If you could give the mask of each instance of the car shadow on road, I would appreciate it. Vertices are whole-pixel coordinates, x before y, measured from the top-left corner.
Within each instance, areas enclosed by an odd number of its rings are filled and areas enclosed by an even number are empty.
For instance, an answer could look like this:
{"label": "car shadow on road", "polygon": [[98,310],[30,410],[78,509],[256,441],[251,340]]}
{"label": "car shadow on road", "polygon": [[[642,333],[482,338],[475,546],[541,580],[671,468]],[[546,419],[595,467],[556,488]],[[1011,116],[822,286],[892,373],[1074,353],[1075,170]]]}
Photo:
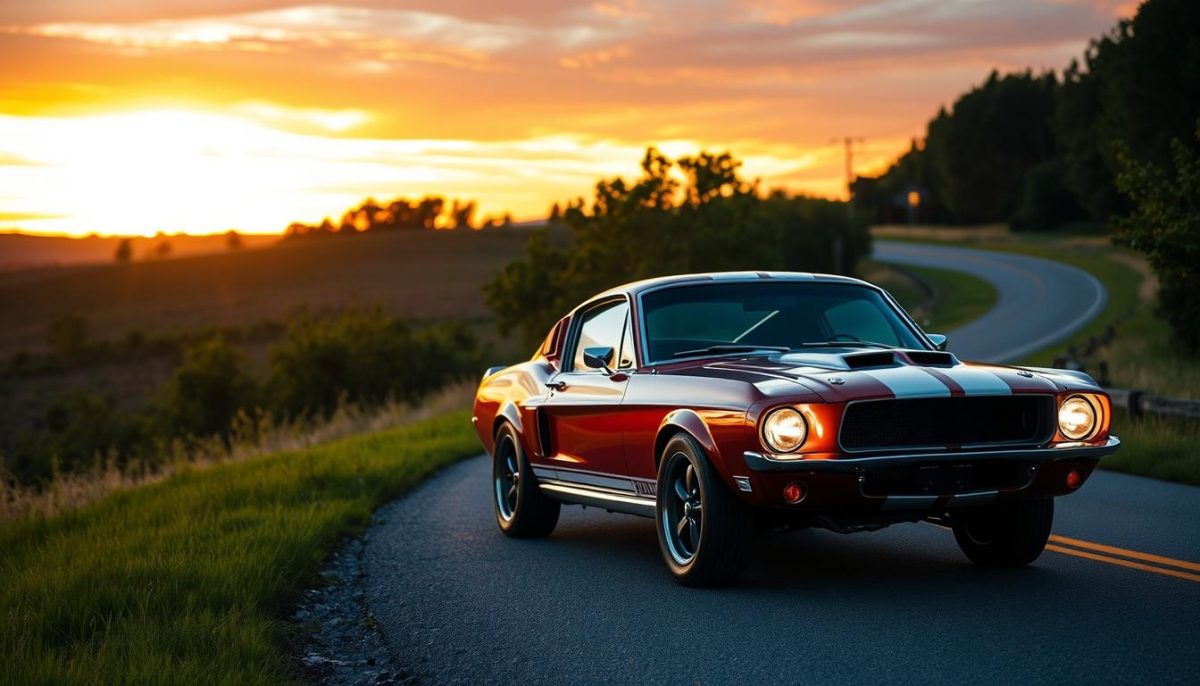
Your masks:
{"label": "car shadow on road", "polygon": [[[961,590],[1005,593],[1017,581],[1026,592],[1032,588],[1061,589],[1072,583],[1070,575],[1038,565],[1012,570],[985,569],[973,565],[961,555],[949,531],[926,524],[899,524],[879,532],[839,534],[822,530],[805,530],[756,536],[753,558],[738,587],[745,592],[793,592],[798,588],[832,592],[852,586],[859,595],[930,592],[940,594]],[[535,546],[556,557],[568,558],[586,567],[590,561],[604,560],[605,566],[621,566],[625,583],[661,584],[669,581],[663,566],[652,521],[622,516],[571,516],[564,510],[564,517],[553,536]]]}

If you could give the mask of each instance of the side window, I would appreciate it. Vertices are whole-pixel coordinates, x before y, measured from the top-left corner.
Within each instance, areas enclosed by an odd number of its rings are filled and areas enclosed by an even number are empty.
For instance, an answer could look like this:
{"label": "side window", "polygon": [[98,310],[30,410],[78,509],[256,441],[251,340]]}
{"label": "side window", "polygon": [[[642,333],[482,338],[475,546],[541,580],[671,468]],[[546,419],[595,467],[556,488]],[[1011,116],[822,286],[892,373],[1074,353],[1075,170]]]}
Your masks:
{"label": "side window", "polygon": [[572,371],[589,371],[583,359],[583,349],[590,347],[612,347],[619,356],[621,349],[622,336],[629,311],[627,302],[622,301],[602,306],[585,313],[579,332],[574,352]]}

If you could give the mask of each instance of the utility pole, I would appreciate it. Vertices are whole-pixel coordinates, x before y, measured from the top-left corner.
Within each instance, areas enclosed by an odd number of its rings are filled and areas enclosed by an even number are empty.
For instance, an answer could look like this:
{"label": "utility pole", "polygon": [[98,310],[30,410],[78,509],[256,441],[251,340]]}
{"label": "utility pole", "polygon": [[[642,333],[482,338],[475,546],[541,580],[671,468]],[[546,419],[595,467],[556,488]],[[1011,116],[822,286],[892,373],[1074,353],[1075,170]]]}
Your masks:
{"label": "utility pole", "polygon": [[[839,139],[835,138],[830,141],[835,143],[842,142],[844,149],[846,186],[848,195],[847,200],[847,226],[853,226],[854,216],[852,198],[852,184],[855,178],[853,168],[854,144],[865,142],[863,137],[846,136]],[[844,261],[844,230],[840,229],[834,234],[833,247],[833,262],[836,273],[842,274],[846,273]]]}

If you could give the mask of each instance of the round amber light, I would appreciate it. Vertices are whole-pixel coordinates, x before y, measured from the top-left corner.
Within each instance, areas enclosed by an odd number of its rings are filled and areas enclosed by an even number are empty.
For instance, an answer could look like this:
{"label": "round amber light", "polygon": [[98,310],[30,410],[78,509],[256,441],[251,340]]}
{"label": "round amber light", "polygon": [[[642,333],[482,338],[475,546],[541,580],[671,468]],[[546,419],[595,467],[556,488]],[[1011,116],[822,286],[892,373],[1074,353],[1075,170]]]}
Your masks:
{"label": "round amber light", "polygon": [[1081,440],[1087,438],[1094,432],[1097,422],[1096,410],[1088,400],[1081,396],[1072,396],[1063,402],[1059,408],[1058,417],[1059,430],[1066,438],[1074,440]]}
{"label": "round amber light", "polygon": [[793,408],[785,407],[771,411],[763,422],[762,435],[765,443],[771,450],[782,453],[790,453],[800,448],[806,440],[808,429],[806,421],[800,412]]}

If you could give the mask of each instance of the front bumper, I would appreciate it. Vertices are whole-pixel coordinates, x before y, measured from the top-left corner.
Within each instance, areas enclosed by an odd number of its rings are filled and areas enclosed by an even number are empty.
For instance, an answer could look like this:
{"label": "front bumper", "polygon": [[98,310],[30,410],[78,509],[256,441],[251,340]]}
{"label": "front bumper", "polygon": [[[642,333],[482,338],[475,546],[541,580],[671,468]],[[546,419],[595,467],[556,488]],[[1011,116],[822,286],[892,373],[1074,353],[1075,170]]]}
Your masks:
{"label": "front bumper", "polygon": [[747,467],[754,472],[791,472],[844,474],[856,473],[868,467],[894,466],[910,464],[955,463],[989,460],[1019,460],[1037,464],[1070,459],[1097,459],[1115,452],[1120,446],[1120,440],[1115,436],[1110,436],[1104,444],[1064,444],[1054,447],[1001,450],[946,451],[864,456],[814,460],[798,459],[779,459],[758,452],[746,451],[744,457]]}
{"label": "front bumper", "polygon": [[[1116,451],[1120,445],[1119,438],[1111,437],[1101,444],[1070,444],[1041,448],[920,452],[825,459],[781,459],[751,451],[743,453],[752,490],[740,494],[747,501],[758,505],[798,511],[834,513],[867,513],[897,510],[936,512],[957,507],[983,505],[1002,499],[1052,497],[1072,493],[1092,473],[1100,458]],[[975,478],[974,482],[935,490],[920,490],[911,479],[918,471],[931,467],[945,466],[952,469],[967,465]],[[802,484],[808,493],[800,503],[785,503],[781,494],[785,486],[795,482]],[[1072,486],[1068,485],[1067,476],[1074,470],[1083,478]],[[987,474],[991,474],[996,480],[985,483]]]}

